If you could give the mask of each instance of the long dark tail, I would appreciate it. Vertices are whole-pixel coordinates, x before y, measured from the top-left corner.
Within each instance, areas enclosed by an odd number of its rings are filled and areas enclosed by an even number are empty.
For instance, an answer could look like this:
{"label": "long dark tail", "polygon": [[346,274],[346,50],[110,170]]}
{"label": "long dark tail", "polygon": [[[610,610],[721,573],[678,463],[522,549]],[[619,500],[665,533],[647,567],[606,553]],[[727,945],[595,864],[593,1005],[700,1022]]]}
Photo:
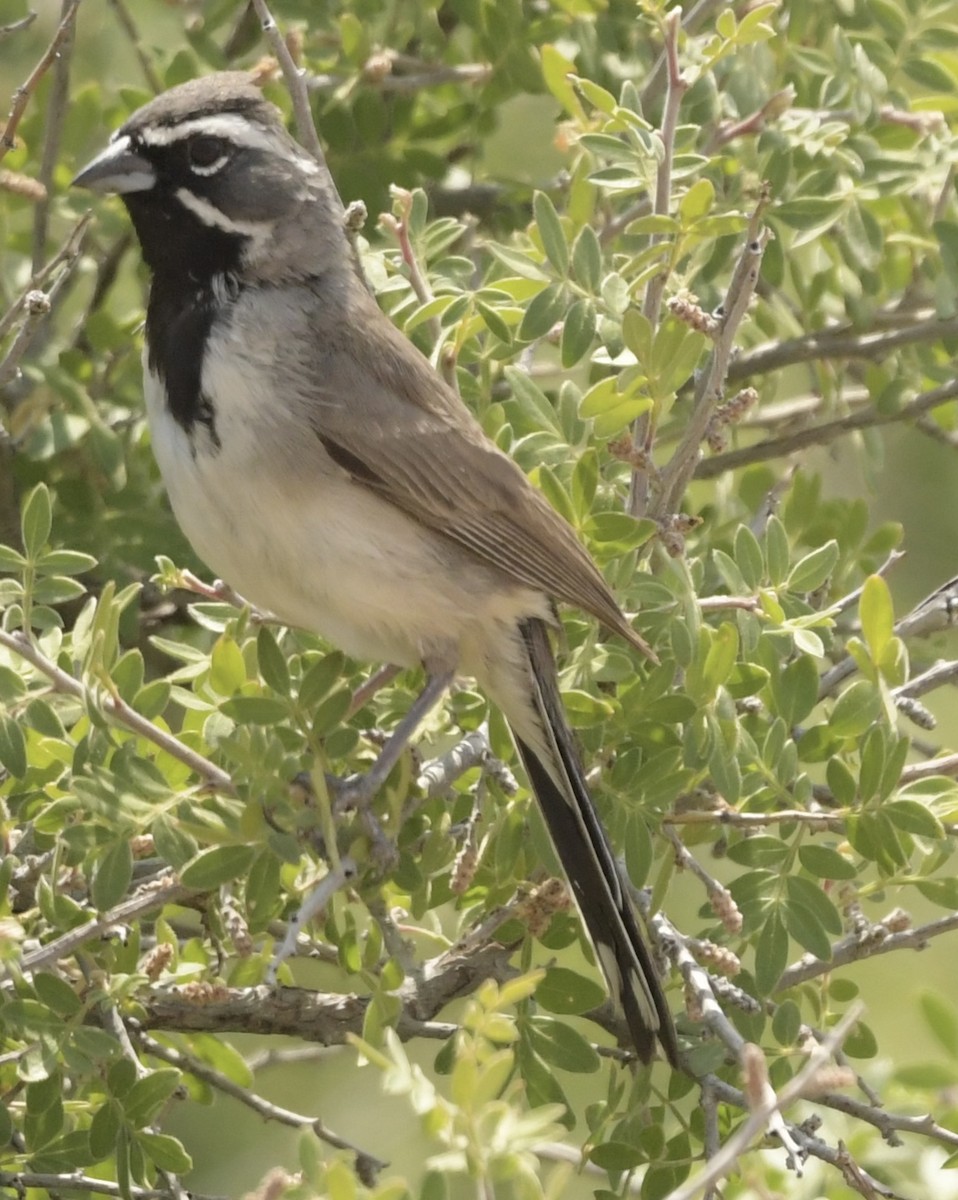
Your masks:
{"label": "long dark tail", "polygon": [[[572,733],[564,716],[547,628],[539,618],[524,621],[519,628],[523,662],[513,662],[509,688],[502,673],[491,690],[512,726],[517,745],[558,855],[571,886],[614,1000],[623,1012],[639,1057],[646,1063],[652,1059],[657,1038],[671,1063],[678,1066],[678,1050],[672,1020],[648,946],[639,928],[637,914],[623,886],[622,876],[590,796]],[[524,695],[517,694],[520,674],[525,680]]]}

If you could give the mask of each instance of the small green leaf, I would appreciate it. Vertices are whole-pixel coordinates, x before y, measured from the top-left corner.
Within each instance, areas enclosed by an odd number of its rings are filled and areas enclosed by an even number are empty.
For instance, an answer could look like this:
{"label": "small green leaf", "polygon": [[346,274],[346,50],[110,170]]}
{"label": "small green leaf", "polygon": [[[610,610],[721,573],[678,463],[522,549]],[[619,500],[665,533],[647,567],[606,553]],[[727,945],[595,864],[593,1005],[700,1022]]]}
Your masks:
{"label": "small green leaf", "polygon": [[830,576],[838,562],[840,555],[838,543],[834,540],[830,540],[805,556],[796,563],[789,573],[784,587],[791,592],[806,593],[814,591],[823,585]]}
{"label": "small green leaf", "polygon": [[24,778],[28,768],[24,735],[19,722],[13,717],[0,712],[0,763],[14,778]]}
{"label": "small green leaf", "polygon": [[877,662],[893,635],[894,625],[894,613],[890,591],[884,579],[878,575],[872,575],[865,580],[859,604],[859,611],[863,635],[873,661]]}
{"label": "small green leaf", "polygon": [[225,632],[217,639],[212,648],[210,662],[210,684],[219,696],[232,697],[247,681],[246,667],[242,652],[236,640]]}
{"label": "small green leaf", "polygon": [[237,696],[221,704],[221,712],[239,724],[248,724],[271,725],[280,723],[288,717],[288,705],[281,700],[272,697],[258,696]]}
{"label": "small green leaf", "polygon": [[335,652],[325,656],[314,663],[307,669],[299,685],[298,696],[299,702],[307,711],[314,707],[339,682],[345,677],[345,658],[341,653]]}
{"label": "small green leaf", "polygon": [[88,572],[97,566],[97,559],[88,554],[72,550],[60,549],[42,554],[37,561],[36,566],[39,572],[67,575],[78,575]]}
{"label": "small green leaf", "polygon": [[848,880],[856,878],[857,873],[855,865],[847,858],[832,848],[813,844],[807,844],[799,848],[799,858],[802,865],[811,874],[825,879]]}
{"label": "small green leaf", "polygon": [[178,1139],[168,1135],[139,1130],[135,1138],[145,1154],[159,1170],[178,1174],[184,1174],[192,1169],[193,1161]]}
{"label": "small green leaf", "polygon": [[125,895],[129,887],[132,876],[133,860],[129,841],[125,836],[110,847],[98,864],[92,887],[92,898],[98,910],[102,913],[114,907]]}
{"label": "small green leaf", "polygon": [[569,252],[562,224],[550,197],[545,192],[535,191],[533,199],[533,212],[540,237],[546,254],[553,266],[560,275],[565,275],[569,265]]}
{"label": "small green leaf", "polygon": [[602,268],[602,251],[597,235],[590,225],[584,225],[572,245],[572,271],[577,282],[591,293],[597,293],[601,282]]}
{"label": "small green leaf", "polygon": [[206,892],[246,873],[255,854],[251,847],[239,845],[226,845],[209,848],[201,852],[181,870],[181,880],[185,887]]}
{"label": "small green leaf", "polygon": [[633,1170],[645,1162],[645,1154],[640,1146],[630,1143],[610,1140],[596,1144],[589,1149],[588,1159],[597,1166],[610,1173],[621,1173]]}
{"label": "small green leaf", "polygon": [[920,996],[920,1005],[927,1024],[939,1042],[952,1059],[958,1059],[958,1013],[952,1004],[936,992],[926,991]]}
{"label": "small green leaf", "polygon": [[687,228],[691,226],[709,213],[714,202],[715,194],[714,185],[704,176],[691,185],[679,204],[679,215],[683,226]]}
{"label": "small green leaf", "polygon": [[24,548],[28,558],[38,559],[49,539],[52,526],[52,509],[50,495],[46,485],[41,483],[35,486],[28,494],[23,503],[21,519],[21,531]]}
{"label": "small green leaf", "polygon": [[786,967],[788,958],[789,939],[779,909],[775,907],[769,911],[761,929],[755,949],[755,976],[756,986],[760,995],[769,995]]}
{"label": "small green leaf", "polygon": [[550,1012],[560,1015],[574,1015],[583,1013],[600,1005],[606,997],[605,989],[598,983],[567,968],[553,967],[548,970],[536,989],[536,998],[541,1007]]}
{"label": "small green leaf", "polygon": [[843,738],[858,737],[868,731],[880,715],[881,703],[877,690],[874,685],[865,680],[857,680],[839,695],[833,707],[829,722],[829,730],[834,736]]}
{"label": "small green leaf", "polygon": [[944,830],[939,820],[930,809],[916,799],[901,798],[883,803],[882,811],[896,828],[917,836],[936,840],[945,838]]}
{"label": "small green leaf", "polygon": [[566,295],[564,285],[556,283],[550,285],[537,294],[530,302],[523,317],[518,333],[520,340],[527,342],[538,340],[548,334],[555,325],[561,321],[566,306]]}
{"label": "small green leaf", "polygon": [[736,531],[734,543],[734,564],[743,577],[746,588],[752,591],[757,590],[762,584],[765,572],[765,564],[761,548],[757,539],[748,526],[743,524]]}
{"label": "small green leaf", "polygon": [[273,632],[267,625],[261,625],[257,634],[257,657],[260,673],[270,688],[284,696],[289,696],[291,692],[291,683],[288,664]]}
{"label": "small green leaf", "polygon": [[560,343],[560,355],[562,366],[566,369],[570,368],[580,361],[588,352],[594,339],[596,328],[596,314],[594,305],[590,299],[576,300],[569,309],[564,321]]}

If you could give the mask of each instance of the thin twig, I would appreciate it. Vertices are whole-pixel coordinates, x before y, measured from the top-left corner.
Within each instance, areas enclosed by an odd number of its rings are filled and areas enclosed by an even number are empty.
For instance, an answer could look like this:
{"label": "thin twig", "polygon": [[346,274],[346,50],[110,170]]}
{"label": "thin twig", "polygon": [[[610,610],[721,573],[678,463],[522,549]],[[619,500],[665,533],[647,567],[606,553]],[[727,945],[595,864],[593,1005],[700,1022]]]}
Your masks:
{"label": "thin twig", "polygon": [[[45,110],[44,138],[37,181],[44,189],[45,197],[37,202],[33,211],[33,242],[32,269],[35,273],[42,267],[45,257],[54,170],[58,162],[63,124],[69,105],[69,74],[75,40],[74,35],[75,21],[67,25],[67,33],[61,44],[54,63],[52,84]],[[61,0],[61,20],[66,18],[70,8],[70,0]]]}
{"label": "thin twig", "polygon": [[23,973],[43,970],[72,955],[84,944],[120,926],[129,924],[147,913],[170,904],[180,903],[194,893],[177,882],[169,875],[143,888],[129,899],[123,901],[112,909],[69,931],[38,949],[27,952],[17,964],[17,969]]}
{"label": "thin twig", "polygon": [[698,479],[714,478],[731,470],[799,452],[814,446],[824,446],[850,433],[911,420],[958,397],[958,379],[954,379],[930,391],[921,393],[913,400],[896,411],[885,412],[872,407],[864,411],[858,411],[824,423],[760,442],[755,445],[739,448],[701,460],[694,469],[694,476]]}
{"label": "thin twig", "polygon": [[[115,1197],[119,1200],[172,1200],[169,1189],[141,1187],[131,1184],[128,1180],[121,1184],[86,1175],[79,1171],[62,1173],[21,1171],[14,1172],[4,1171],[0,1173],[0,1188],[13,1191],[22,1197],[30,1189],[53,1197],[61,1194],[78,1192],[86,1194]],[[190,1192],[190,1200],[229,1200],[224,1196],[210,1194]]]}
{"label": "thin twig", "polygon": [[801,1098],[807,1086],[840,1046],[860,1017],[862,1005],[853,1005],[809,1055],[805,1064],[777,1094],[770,1088],[766,1089],[761,1098],[749,1105],[749,1114],[716,1154],[689,1181],[670,1193],[669,1200],[693,1200],[699,1193],[707,1191],[730,1172],[755,1139],[764,1133],[773,1114],[782,1112],[791,1104]]}
{"label": "thin twig", "polygon": [[133,16],[124,0],[108,0],[116,15],[118,23],[131,45],[149,88],[155,96],[164,90],[163,82],[144,48],[142,38]]}
{"label": "thin twig", "polygon": [[293,1111],[277,1104],[235,1082],[226,1075],[192,1056],[157,1041],[141,1030],[133,1034],[144,1052],[202,1080],[218,1091],[233,1098],[266,1120],[295,1128],[311,1130],[318,1138],[337,1149],[349,1151],[356,1156],[357,1170],[365,1180],[383,1170],[388,1164],[332,1130],[319,1118]]}
{"label": "thin twig", "polygon": [[[53,258],[37,272],[0,320],[0,340],[4,339],[19,317],[24,314],[23,322],[0,364],[0,389],[15,377],[20,362],[29,349],[40,326],[52,310],[67,280],[77,264],[82,245],[92,214],[86,213],[69,233],[62,247]],[[60,271],[47,291],[43,291],[44,286],[54,273]]]}
{"label": "thin twig", "polygon": [[[658,164],[652,210],[656,215],[668,215],[671,206],[672,170],[680,105],[688,85],[681,72],[678,54],[678,39],[682,11],[676,6],[665,17],[665,51],[667,66],[667,93],[660,134],[662,157]],[[635,517],[644,516],[648,505],[650,478],[649,456],[655,431],[653,413],[647,412],[637,417],[632,426],[632,445],[637,457],[631,475],[627,510]],[[654,328],[658,323],[669,268],[663,264],[662,270],[655,273],[647,282],[642,309],[643,314]],[[653,245],[664,239],[666,235],[653,234],[649,241]]]}
{"label": "thin twig", "polygon": [[72,696],[88,704],[99,706],[107,715],[183,763],[203,778],[206,783],[226,791],[233,791],[232,779],[225,771],[174,736],[157,726],[130,707],[118,694],[94,694],[88,686],[65,671],[44,655],[34,641],[21,631],[9,632],[0,630],[0,644],[30,663],[51,681],[56,691]]}
{"label": "thin twig", "polygon": [[16,132],[32,96],[43,77],[53,63],[62,45],[71,34],[76,16],[81,0],[70,0],[69,6],[61,20],[50,44],[26,80],[13,92],[13,101],[4,130],[0,135],[0,161],[12,149],[16,147]]}
{"label": "thin twig", "polygon": [[946,916],[916,927],[893,932],[880,922],[870,925],[864,935],[856,931],[832,945],[829,957],[824,961],[810,954],[805,954],[795,963],[786,968],[773,989],[773,993],[781,992],[828,973],[853,962],[906,949],[922,950],[935,938],[958,929],[958,913],[954,912]]}
{"label": "thin twig", "polygon": [[744,247],[734,271],[726,294],[721,322],[712,352],[696,386],[692,413],[680,442],[661,473],[661,491],[649,514],[662,520],[678,510],[684,491],[700,460],[701,446],[713,412],[721,397],[738,328],[747,311],[755,290],[768,233],[761,222],[769,196],[764,192],[751,218]]}
{"label": "thin twig", "polygon": [[826,359],[864,359],[880,361],[894,351],[908,345],[944,341],[958,335],[958,317],[942,318],[929,314],[927,309],[919,313],[907,312],[898,318],[907,322],[902,328],[873,327],[863,332],[847,325],[757,347],[740,355],[729,367],[728,380],[737,381],[756,375],[780,371],[789,366]]}

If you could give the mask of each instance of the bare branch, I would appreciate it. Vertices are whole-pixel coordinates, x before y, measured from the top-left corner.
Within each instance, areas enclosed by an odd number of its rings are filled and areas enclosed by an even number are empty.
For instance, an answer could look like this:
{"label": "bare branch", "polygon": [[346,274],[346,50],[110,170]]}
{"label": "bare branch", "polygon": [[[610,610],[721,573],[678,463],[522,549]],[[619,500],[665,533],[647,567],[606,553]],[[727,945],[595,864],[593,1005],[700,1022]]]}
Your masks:
{"label": "bare branch", "polygon": [[291,1127],[311,1130],[318,1138],[337,1149],[349,1151],[355,1155],[357,1171],[367,1186],[388,1164],[333,1131],[321,1119],[285,1108],[238,1084],[221,1072],[197,1059],[172,1047],[164,1045],[143,1032],[135,1032],[135,1036],[143,1051],[207,1083],[218,1091],[235,1099],[264,1119]]}
{"label": "bare branch", "polygon": [[[34,272],[40,270],[45,259],[49,220],[49,208],[53,185],[53,174],[59,158],[62,129],[69,104],[69,85],[70,67],[75,40],[74,33],[75,23],[71,18],[55,59],[52,82],[45,113],[44,135],[38,180],[46,195],[36,204],[33,214],[33,241],[32,268]],[[67,19],[71,6],[71,0],[61,0],[61,21]]]}
{"label": "bare branch", "polygon": [[124,0],[108,0],[116,15],[118,24],[130,42],[147,84],[155,96],[164,90],[164,84],[144,48],[142,38],[133,16]]}
{"label": "bare branch", "polygon": [[13,103],[4,129],[0,136],[0,161],[12,149],[16,146],[16,132],[32,96],[41,80],[55,60],[66,39],[71,36],[76,16],[81,0],[70,0],[68,8],[62,18],[50,44],[26,80],[13,92]]}
{"label": "bare branch", "polygon": [[785,970],[773,989],[776,994],[854,962],[904,949],[921,950],[934,938],[958,929],[958,913],[951,913],[946,916],[914,928],[893,930],[881,921],[870,925],[863,931],[855,931],[834,944],[828,960],[823,961],[807,953]]}
{"label": "bare branch", "polygon": [[958,397],[958,380],[954,380],[921,394],[897,411],[885,412],[873,408],[848,414],[834,420],[730,451],[701,460],[695,467],[694,477],[698,479],[710,479],[747,465],[789,455],[814,446],[824,446],[852,432],[912,420]]}
{"label": "bare branch", "polygon": [[[662,472],[660,493],[649,514],[662,519],[677,511],[689,480],[700,473],[697,469],[701,452],[701,446],[716,406],[720,401],[727,374],[735,337],[753,296],[768,235],[762,224],[762,214],[769,199],[764,191],[751,218],[744,248],[735,269],[726,294],[721,324],[712,352],[696,387],[692,413],[680,442]],[[704,461],[711,462],[728,456],[721,455]]]}
{"label": "bare branch", "polygon": [[70,957],[84,944],[109,932],[119,926],[129,924],[147,913],[171,904],[180,903],[194,893],[174,880],[171,874],[140,889],[134,896],[82,925],[78,926],[36,950],[27,952],[17,964],[18,970],[24,973],[42,970]]}

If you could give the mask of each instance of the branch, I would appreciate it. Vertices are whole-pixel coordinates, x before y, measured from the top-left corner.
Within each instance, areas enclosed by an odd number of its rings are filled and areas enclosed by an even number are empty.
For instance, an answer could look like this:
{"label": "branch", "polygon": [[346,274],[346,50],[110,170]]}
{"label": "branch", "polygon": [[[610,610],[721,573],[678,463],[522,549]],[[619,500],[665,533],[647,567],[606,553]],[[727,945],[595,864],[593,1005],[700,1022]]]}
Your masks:
{"label": "branch", "polygon": [[[385,50],[372,55],[363,66],[360,77],[363,86],[386,93],[404,94],[450,83],[468,85],[485,83],[491,76],[494,68],[488,63],[446,64],[431,64],[408,58],[392,50]],[[306,76],[306,85],[309,91],[324,91],[337,90],[355,80],[353,75],[327,73]]]}
{"label": "branch", "polygon": [[[733,1170],[738,1160],[755,1140],[766,1131],[770,1118],[801,1098],[807,1086],[840,1046],[861,1015],[861,1006],[852,1006],[822,1041],[809,1055],[805,1064],[781,1090],[777,1095],[766,1082],[760,1093],[744,1096],[750,1114],[719,1150],[690,1181],[671,1192],[668,1200],[692,1200],[700,1193],[709,1189]],[[710,1087],[718,1082],[710,1078]]]}
{"label": "branch", "polygon": [[[667,65],[667,90],[660,137],[663,150],[657,171],[653,208],[655,214],[667,215],[671,205],[672,173],[678,117],[682,99],[688,85],[681,73],[678,55],[678,39],[682,11],[676,6],[667,15],[665,21],[665,54]],[[654,431],[653,413],[647,412],[636,418],[632,428],[632,446],[637,458],[631,476],[627,511],[637,517],[644,516],[648,504],[650,472],[649,458]],[[665,264],[651,276],[646,286],[642,309],[644,315],[654,328],[658,323],[668,270]],[[651,246],[663,240],[666,235],[654,234],[648,239]]]}
{"label": "branch", "polygon": [[170,874],[156,880],[140,889],[136,894],[108,911],[69,931],[38,949],[25,953],[17,964],[17,969],[24,973],[43,970],[72,955],[82,946],[93,939],[109,933],[118,926],[129,924],[146,914],[169,904],[177,904],[196,893],[184,887]]}
{"label": "branch", "polygon": [[841,358],[881,359],[900,347],[912,344],[943,341],[958,335],[958,317],[943,319],[936,316],[926,316],[927,309],[918,313],[908,312],[903,315],[909,324],[897,329],[878,328],[862,332],[848,325],[758,347],[741,355],[730,365],[728,376],[730,381],[743,379],[753,375],[771,373],[796,364],[824,359]]}
{"label": "branch", "polygon": [[[50,261],[34,274],[28,285],[20,294],[0,320],[0,339],[6,336],[19,317],[23,314],[23,322],[0,364],[0,390],[15,378],[20,362],[28,350],[40,326],[53,310],[61,291],[75,268],[92,214],[87,212],[76,224],[68,235],[63,245]],[[62,267],[47,292],[42,290],[47,281]]]}
{"label": "branch", "polygon": [[881,412],[873,408],[849,414],[835,420],[714,456],[700,461],[694,469],[694,477],[698,479],[714,478],[730,470],[784,456],[815,446],[824,446],[851,432],[908,421],[958,397],[958,379],[921,394],[896,412]]}
{"label": "branch", "polygon": [[[238,988],[198,984],[176,988],[154,988],[136,997],[146,1013],[142,1025],[148,1029],[220,1033],[227,1031],[286,1035],[328,1046],[347,1044],[352,1036],[362,1036],[369,996],[313,992],[298,988],[271,989],[265,986]],[[518,973],[511,963],[513,949],[492,943],[467,956],[451,951],[427,963],[420,984],[407,982],[397,991],[403,1006],[395,1028],[402,1041],[418,1037],[447,1039],[458,1027],[432,1020],[446,1004],[475,990],[488,977],[503,982]]]}
{"label": "branch", "polygon": [[904,949],[921,950],[934,938],[958,929],[958,911],[915,928],[891,930],[883,921],[871,924],[862,932],[857,931],[836,942],[827,961],[821,960],[810,954],[805,954],[795,963],[786,968],[773,989],[773,994],[784,991],[851,963]]}
{"label": "branch", "polygon": [[133,1034],[143,1051],[205,1082],[218,1091],[235,1099],[268,1121],[272,1121],[294,1128],[311,1130],[319,1139],[336,1148],[348,1151],[355,1155],[357,1172],[366,1186],[373,1186],[376,1176],[389,1164],[332,1131],[321,1119],[285,1108],[240,1085],[221,1072],[190,1055],[160,1043],[145,1033],[135,1030]]}
{"label": "branch", "polygon": [[71,0],[50,44],[26,80],[13,92],[13,101],[4,130],[0,135],[0,161],[12,149],[16,147],[16,132],[32,96],[41,80],[55,60],[62,46],[73,30],[76,14],[82,0]]}
{"label": "branch", "polygon": [[[762,224],[762,215],[768,200],[767,192],[763,192],[750,221],[746,242],[733,274],[725,299],[720,327],[706,367],[702,372],[696,387],[692,413],[683,435],[670,460],[662,470],[661,489],[650,515],[663,520],[678,510],[686,487],[693,475],[698,475],[701,446],[716,406],[720,400],[727,375],[735,337],[753,296],[768,235]],[[710,463],[726,454],[704,461]]]}
{"label": "branch", "polygon": [[[44,197],[36,203],[33,213],[33,244],[32,267],[34,272],[41,268],[44,260],[48,233],[50,198],[53,188],[53,176],[58,161],[63,124],[69,105],[69,72],[75,40],[73,36],[75,22],[72,17],[55,59],[52,84],[46,108],[43,144],[37,181],[44,190]],[[66,20],[70,12],[70,0],[61,0],[61,19]]]}
{"label": "branch", "polygon": [[85,684],[66,672],[45,656],[33,640],[21,631],[9,632],[0,630],[0,644],[30,663],[51,681],[56,691],[73,696],[87,705],[102,708],[105,714],[189,767],[210,785],[231,792],[233,788],[232,779],[225,771],[171,734],[161,729],[133,709],[118,695],[96,694]]}
{"label": "branch", "polygon": [[140,33],[132,15],[124,0],[108,0],[116,15],[117,21],[130,43],[150,90],[156,95],[164,90],[164,85],[151,60],[145,51]]}
{"label": "branch", "polygon": [[[48,1172],[5,1172],[0,1172],[0,1188],[13,1190],[19,1197],[34,1189],[50,1196],[57,1196],[62,1193],[79,1192],[114,1197],[118,1200],[169,1200],[176,1194],[170,1190],[136,1186],[127,1181],[122,1184],[86,1175],[79,1171],[60,1174]],[[190,1200],[228,1200],[228,1198],[190,1191]]]}

